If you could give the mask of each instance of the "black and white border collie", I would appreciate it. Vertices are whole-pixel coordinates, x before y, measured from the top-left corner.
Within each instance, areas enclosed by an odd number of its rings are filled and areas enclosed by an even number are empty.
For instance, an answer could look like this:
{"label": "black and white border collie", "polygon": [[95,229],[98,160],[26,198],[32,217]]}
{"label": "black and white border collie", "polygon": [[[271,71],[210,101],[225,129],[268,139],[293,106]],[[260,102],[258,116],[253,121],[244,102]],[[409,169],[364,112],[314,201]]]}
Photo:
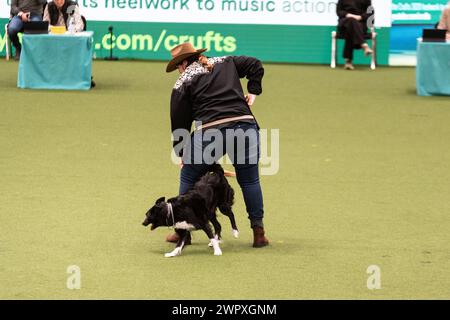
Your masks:
{"label": "black and white border collie", "polygon": [[[209,246],[213,247],[214,251],[214,255],[223,255],[219,245],[221,234],[221,226],[216,217],[216,209],[218,208],[225,215],[229,217],[232,228],[233,236],[237,238],[239,234],[232,209],[234,198],[234,192],[224,175],[223,169],[219,164],[214,164],[209,171],[194,185],[193,189],[182,195],[168,199],[166,203],[165,197],[159,198],[151,209],[146,214],[146,218],[142,224],[145,226],[151,225],[151,231],[161,226],[165,226],[174,227],[175,231],[180,237],[175,249],[171,252],[165,254],[165,257],[174,257],[180,255],[188,237],[189,231],[198,230],[203,230],[210,240]],[[209,223],[211,222],[214,228],[214,234]]]}

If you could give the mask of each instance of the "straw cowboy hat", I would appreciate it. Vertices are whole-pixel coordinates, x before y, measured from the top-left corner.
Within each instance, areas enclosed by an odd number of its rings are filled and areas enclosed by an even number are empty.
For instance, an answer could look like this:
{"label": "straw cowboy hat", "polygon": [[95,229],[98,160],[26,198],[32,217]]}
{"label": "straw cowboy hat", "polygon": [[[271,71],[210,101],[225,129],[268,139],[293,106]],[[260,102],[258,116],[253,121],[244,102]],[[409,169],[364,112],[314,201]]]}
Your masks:
{"label": "straw cowboy hat", "polygon": [[177,65],[181,63],[183,61],[194,55],[198,55],[208,50],[206,49],[201,49],[197,50],[193,47],[191,43],[182,43],[171,50],[172,59],[168,64],[166,68],[166,72],[171,72],[177,69]]}

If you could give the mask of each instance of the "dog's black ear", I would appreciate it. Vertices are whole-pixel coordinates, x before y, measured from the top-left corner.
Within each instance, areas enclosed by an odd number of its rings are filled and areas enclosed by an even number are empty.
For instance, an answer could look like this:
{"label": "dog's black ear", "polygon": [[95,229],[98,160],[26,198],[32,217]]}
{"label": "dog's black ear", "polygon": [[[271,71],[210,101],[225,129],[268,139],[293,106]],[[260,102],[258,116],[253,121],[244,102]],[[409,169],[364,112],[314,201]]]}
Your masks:
{"label": "dog's black ear", "polygon": [[163,197],[159,198],[158,201],[157,199],[155,205],[156,203],[156,205],[160,203],[165,201],[165,197]]}

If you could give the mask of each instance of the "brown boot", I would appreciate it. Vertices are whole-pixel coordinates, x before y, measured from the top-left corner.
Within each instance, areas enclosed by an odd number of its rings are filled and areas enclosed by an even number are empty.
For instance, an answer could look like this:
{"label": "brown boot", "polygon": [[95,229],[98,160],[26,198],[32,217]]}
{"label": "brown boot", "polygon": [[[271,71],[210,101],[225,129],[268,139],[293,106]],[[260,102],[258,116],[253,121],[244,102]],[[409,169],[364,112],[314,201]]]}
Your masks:
{"label": "brown boot", "polygon": [[17,48],[16,47],[14,59],[15,61],[19,61],[20,59],[21,51],[21,47]]}
{"label": "brown boot", "polygon": [[269,240],[265,237],[265,232],[263,227],[254,226],[253,229],[254,238],[253,247],[258,248],[266,246],[269,244]]}
{"label": "brown boot", "polygon": [[[177,243],[179,240],[179,236],[176,232],[172,234],[169,234],[166,238],[166,242]],[[190,232],[187,237],[185,245],[191,245],[191,237]]]}

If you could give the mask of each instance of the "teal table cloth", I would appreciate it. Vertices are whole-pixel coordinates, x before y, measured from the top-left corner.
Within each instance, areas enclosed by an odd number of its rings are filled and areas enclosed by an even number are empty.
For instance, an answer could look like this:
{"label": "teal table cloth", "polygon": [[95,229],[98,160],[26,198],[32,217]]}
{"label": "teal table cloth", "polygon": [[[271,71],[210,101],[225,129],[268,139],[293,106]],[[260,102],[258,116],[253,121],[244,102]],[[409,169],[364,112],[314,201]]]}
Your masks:
{"label": "teal table cloth", "polygon": [[417,92],[420,96],[443,95],[450,95],[450,42],[426,42],[418,41],[416,77]]}
{"label": "teal table cloth", "polygon": [[22,40],[22,49],[19,66],[17,84],[19,88],[44,89],[81,90],[89,90],[91,86],[93,46],[93,32],[81,32],[83,33],[58,35],[44,34],[34,35],[24,34]]}

